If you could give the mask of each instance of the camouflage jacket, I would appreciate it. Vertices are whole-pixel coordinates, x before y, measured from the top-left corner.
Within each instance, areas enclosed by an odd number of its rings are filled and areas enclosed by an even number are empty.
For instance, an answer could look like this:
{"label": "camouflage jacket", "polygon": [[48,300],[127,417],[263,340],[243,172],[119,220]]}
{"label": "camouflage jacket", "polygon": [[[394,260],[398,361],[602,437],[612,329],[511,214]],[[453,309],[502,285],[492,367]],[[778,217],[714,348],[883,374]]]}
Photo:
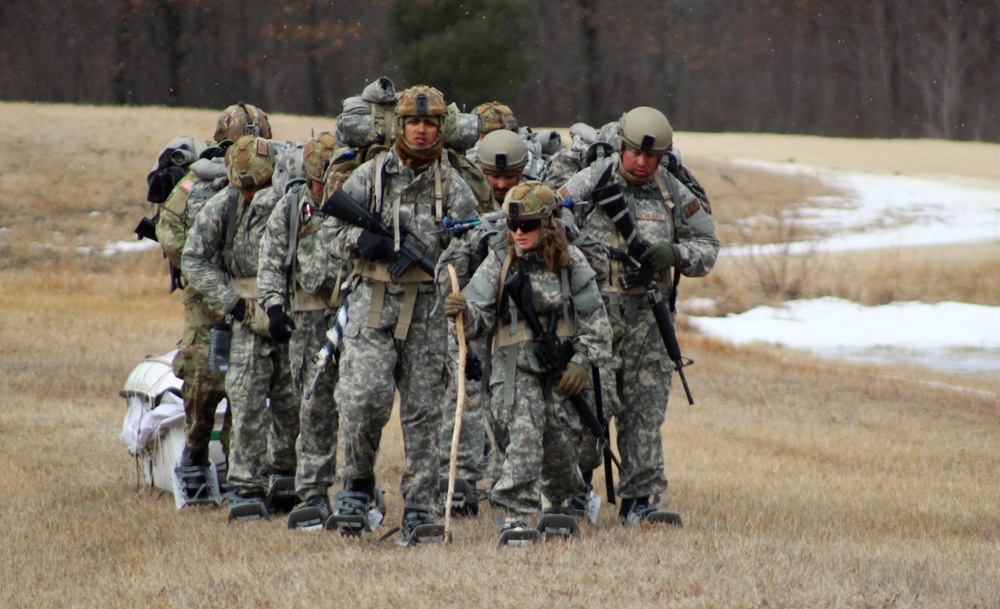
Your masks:
{"label": "camouflage jacket", "polygon": [[[249,204],[240,193],[233,198],[231,188],[226,188],[210,199],[196,217],[188,235],[182,257],[182,271],[193,287],[203,294],[216,309],[225,312],[230,312],[240,297],[230,284],[232,279],[256,278],[261,238],[278,198],[271,187],[258,191]],[[235,215],[231,214],[230,203],[237,205]],[[231,247],[226,247],[231,232]]]}
{"label": "camouflage jacket", "polygon": [[156,234],[165,256],[177,269],[181,268],[181,259],[188,232],[194,219],[211,197],[228,186],[228,179],[223,157],[219,157],[212,159],[200,159],[192,164],[189,172],[172,191],[162,207],[156,227]]}
{"label": "camouflage jacket", "polygon": [[[553,311],[565,322],[568,311],[573,345],[575,352],[571,360],[583,366],[605,366],[611,359],[611,327],[597,284],[594,271],[581,251],[574,246],[570,246],[570,267],[562,271],[549,271],[539,256],[533,252],[520,253],[510,265],[512,271],[515,265],[528,272],[532,286],[534,307],[543,324]],[[510,299],[504,294],[503,302],[497,303],[499,289],[506,277],[501,277],[506,254],[491,249],[488,258],[479,266],[463,293],[467,296],[468,305],[464,319],[468,339],[474,339],[494,331],[498,335],[520,331],[529,332]],[[537,374],[541,372],[531,339],[502,347],[494,352],[518,348],[518,367]],[[567,292],[563,287],[563,272],[568,279]],[[513,318],[517,319],[514,324],[510,323]]]}
{"label": "camouflage jacket", "polygon": [[[707,275],[714,266],[720,247],[712,220],[697,198],[661,165],[657,167],[657,174],[666,188],[666,196],[673,200],[675,192],[678,200],[666,201],[655,179],[640,185],[629,183],[617,169],[618,156],[614,154],[609,161],[613,164],[613,179],[622,185],[624,195],[634,216],[638,233],[652,244],[666,241],[677,244],[681,260],[679,268],[684,275],[695,277]],[[608,215],[591,203],[591,193],[599,177],[600,164],[596,163],[574,175],[557,193],[562,200],[572,199],[575,219],[580,229],[590,234],[607,246],[624,248],[625,244]],[[601,286],[602,290],[616,290],[615,277],[624,269],[618,268],[620,263],[613,263],[610,280]],[[665,272],[660,279],[661,289],[671,287]]]}
{"label": "camouflage jacket", "polygon": [[[269,218],[261,241],[257,277],[262,303],[265,309],[278,304],[290,310],[291,289],[298,289],[313,294],[325,291],[327,295],[334,293],[344,268],[344,261],[329,255],[328,244],[331,238],[329,226],[325,225],[326,216],[319,210],[306,185],[290,188],[277,202]],[[289,256],[289,247],[294,247],[294,256]],[[290,238],[294,227],[295,236]]]}

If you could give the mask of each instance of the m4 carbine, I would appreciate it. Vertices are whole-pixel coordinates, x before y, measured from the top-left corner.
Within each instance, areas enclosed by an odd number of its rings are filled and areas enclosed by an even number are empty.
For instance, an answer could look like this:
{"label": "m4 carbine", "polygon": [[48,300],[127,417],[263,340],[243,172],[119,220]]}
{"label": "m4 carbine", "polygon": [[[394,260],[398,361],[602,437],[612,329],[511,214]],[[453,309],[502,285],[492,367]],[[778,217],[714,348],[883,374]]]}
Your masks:
{"label": "m4 carbine", "polygon": [[[321,208],[323,213],[376,234],[391,238],[395,237],[393,232],[378,216],[362,206],[342,189],[337,189],[327,200]],[[400,249],[394,251],[389,270],[390,274],[397,277],[402,276],[414,263],[432,277],[435,273],[436,261],[426,255],[424,246],[412,232],[401,227]]]}

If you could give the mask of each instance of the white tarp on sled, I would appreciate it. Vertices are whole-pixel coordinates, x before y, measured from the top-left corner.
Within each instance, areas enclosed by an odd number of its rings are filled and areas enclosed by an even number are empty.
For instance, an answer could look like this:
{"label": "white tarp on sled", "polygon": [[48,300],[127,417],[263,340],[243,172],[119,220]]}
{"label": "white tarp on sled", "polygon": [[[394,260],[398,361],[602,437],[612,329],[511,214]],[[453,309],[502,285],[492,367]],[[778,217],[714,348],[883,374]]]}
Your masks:
{"label": "white tarp on sled", "polygon": [[[127,408],[120,437],[121,441],[140,464],[147,482],[150,486],[172,492],[172,472],[179,460],[185,444],[184,423],[185,415],[181,393],[182,381],[173,374],[172,363],[176,349],[163,354],[148,357],[134,368],[128,377],[120,395],[126,399]],[[218,434],[222,427],[227,405],[224,399],[217,408],[215,424],[210,445],[210,456],[220,475],[224,479],[226,464]]]}

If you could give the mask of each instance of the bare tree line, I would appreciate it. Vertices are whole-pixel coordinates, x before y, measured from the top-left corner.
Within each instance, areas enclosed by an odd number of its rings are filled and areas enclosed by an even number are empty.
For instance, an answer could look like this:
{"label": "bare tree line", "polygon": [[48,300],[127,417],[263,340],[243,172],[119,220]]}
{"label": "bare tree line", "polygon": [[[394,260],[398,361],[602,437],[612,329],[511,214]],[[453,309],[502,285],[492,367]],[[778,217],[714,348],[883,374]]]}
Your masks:
{"label": "bare tree line", "polygon": [[[513,69],[508,60],[529,62],[528,79],[516,83],[510,103],[523,125],[567,125],[580,120],[598,126],[637,104],[661,107],[679,129],[699,131],[758,131],[858,137],[924,137],[1000,141],[1000,69],[1000,0],[627,0],[564,0],[560,1],[490,0],[516,4],[532,34],[516,34],[488,53],[494,64],[480,66],[502,82]],[[395,5],[408,1],[433,10],[442,0],[302,0],[294,4],[272,0],[22,0],[0,4],[0,99],[98,104],[158,105],[221,108],[242,98],[273,112],[335,116],[341,109],[341,101],[381,74],[390,77],[401,87],[421,81],[419,69],[404,73],[389,59],[406,52],[389,23]],[[474,40],[457,46],[439,62],[457,62],[470,53]],[[469,108],[488,99],[448,99]],[[498,19],[494,26],[502,32],[516,29]]]}

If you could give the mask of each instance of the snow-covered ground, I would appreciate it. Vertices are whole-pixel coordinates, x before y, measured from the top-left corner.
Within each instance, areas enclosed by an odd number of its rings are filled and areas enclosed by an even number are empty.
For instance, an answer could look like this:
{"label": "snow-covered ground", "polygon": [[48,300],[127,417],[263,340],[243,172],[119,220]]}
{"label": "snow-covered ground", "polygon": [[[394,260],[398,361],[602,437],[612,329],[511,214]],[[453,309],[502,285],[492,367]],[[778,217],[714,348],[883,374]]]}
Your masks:
{"label": "snow-covered ground", "polygon": [[[689,322],[704,333],[736,343],[762,342],[810,351],[821,355],[862,361],[917,363],[944,370],[965,371],[1000,371],[1000,308],[952,302],[931,304],[904,301],[876,307],[865,307],[841,299],[825,298],[814,300],[789,301],[781,308],[763,307],[723,318],[691,317]],[[935,179],[830,171],[794,165],[748,161],[749,165],[775,172],[809,173],[848,194],[844,198],[821,198],[800,209],[796,221],[812,224],[829,235],[821,240],[793,244],[788,253],[825,252],[1000,241],[1000,185],[945,178]],[[746,256],[746,248],[724,248],[721,256]],[[767,253],[767,248],[756,248],[755,254]]]}

